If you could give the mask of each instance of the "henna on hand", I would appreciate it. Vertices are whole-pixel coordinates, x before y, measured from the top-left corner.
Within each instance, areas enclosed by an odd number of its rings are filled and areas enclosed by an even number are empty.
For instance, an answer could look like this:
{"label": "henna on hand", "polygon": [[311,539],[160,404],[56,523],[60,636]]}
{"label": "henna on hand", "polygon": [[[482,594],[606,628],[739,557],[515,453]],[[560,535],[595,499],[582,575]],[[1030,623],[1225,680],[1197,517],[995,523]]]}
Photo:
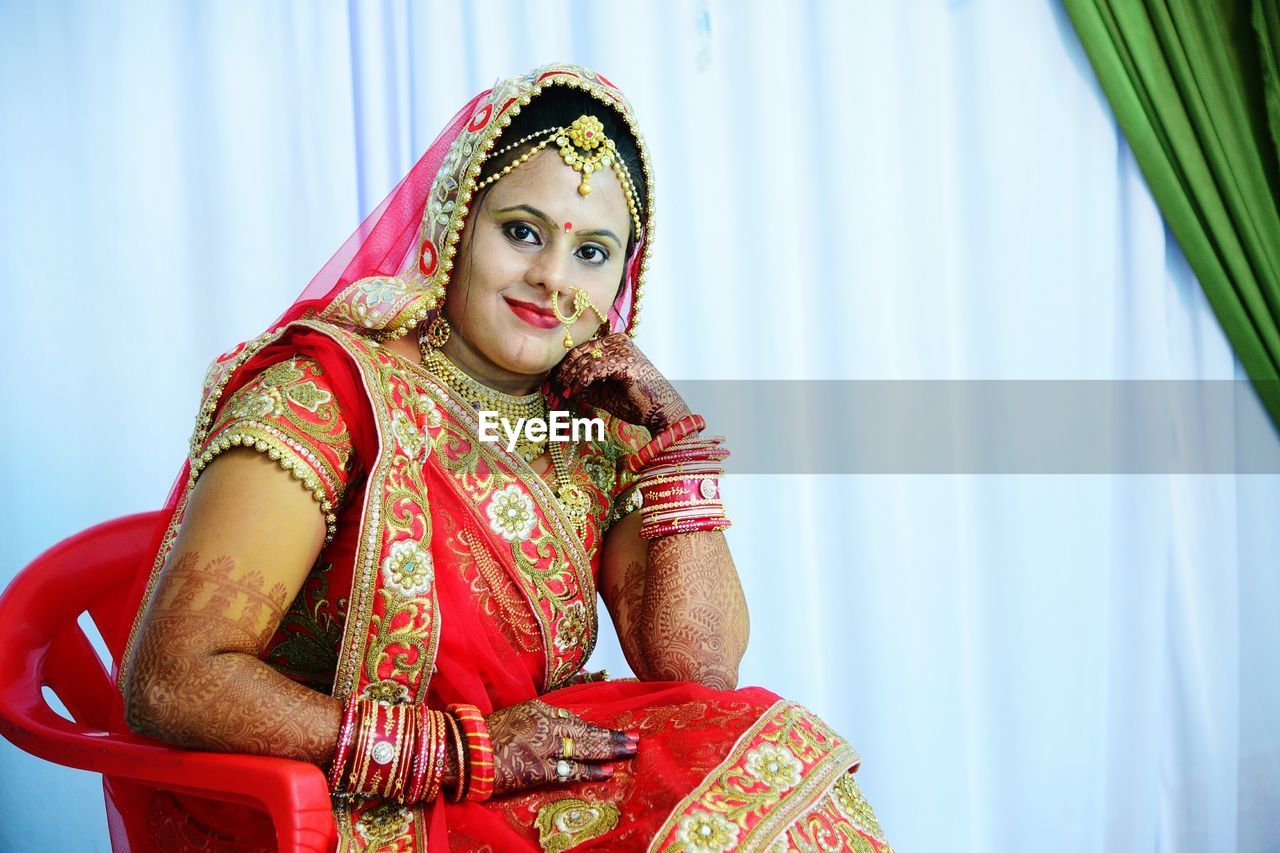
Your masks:
{"label": "henna on hand", "polygon": [[[572,714],[568,714],[537,698],[496,711],[486,717],[494,753],[495,777],[495,795],[551,784],[608,780],[613,774],[611,762],[634,757],[638,747],[638,736],[589,723]],[[569,762],[572,772],[564,781],[556,774],[556,764],[564,757],[564,740],[567,735],[573,740],[573,754]]]}
{"label": "henna on hand", "polygon": [[694,681],[719,689],[733,689],[737,684],[739,664],[745,652],[749,633],[749,618],[743,591],[722,532],[696,531],[650,539],[647,566],[634,559],[627,567],[621,601],[626,617],[619,624],[619,637],[628,661],[641,679]]}
{"label": "henna on hand", "polygon": [[332,758],[341,721],[341,705],[336,699],[308,688],[279,673],[257,657],[277,628],[288,603],[285,587],[279,583],[266,590],[261,573],[238,571],[235,560],[219,556],[203,562],[196,551],[185,551],[166,568],[147,615],[125,686],[126,718],[132,730],[188,748],[271,755],[327,764]]}
{"label": "henna on hand", "polygon": [[644,426],[652,432],[658,432],[691,412],[669,381],[638,348],[626,333],[617,333],[574,347],[557,368],[552,378],[558,394],[601,408],[626,422]]}

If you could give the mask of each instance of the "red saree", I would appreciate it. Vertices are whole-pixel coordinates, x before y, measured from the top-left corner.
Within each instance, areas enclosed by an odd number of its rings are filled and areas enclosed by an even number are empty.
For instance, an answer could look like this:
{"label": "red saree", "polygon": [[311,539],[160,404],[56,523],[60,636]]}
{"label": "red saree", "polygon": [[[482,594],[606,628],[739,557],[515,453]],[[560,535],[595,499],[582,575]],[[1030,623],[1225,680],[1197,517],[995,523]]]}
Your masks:
{"label": "red saree", "polygon": [[[329,540],[262,658],[285,675],[344,700],[357,691],[389,701],[476,704],[485,713],[539,696],[601,726],[641,730],[641,751],[608,781],[550,787],[478,803],[434,802],[412,808],[377,799],[334,798],[341,850],[654,850],[717,853],[729,850],[888,850],[882,834],[852,775],[859,761],[852,748],[808,710],[757,687],[724,692],[689,683],[581,682],[598,628],[596,581],[603,537],[629,505],[633,485],[620,460],[648,435],[597,410],[609,426],[606,439],[573,444],[569,476],[592,500],[586,525],[576,530],[546,482],[518,455],[477,438],[477,413],[428,371],[378,345],[376,337],[416,326],[443,290],[466,198],[502,113],[555,82],[584,88],[621,112],[626,104],[607,81],[573,66],[557,66],[505,82],[467,106],[432,150],[375,215],[377,222],[324,300],[316,282],[274,329],[215,362],[208,378],[187,472],[171,500],[172,520],[138,593],[144,606],[182,519],[186,497],[203,467],[230,447],[251,447],[278,462],[314,495],[329,523]],[[147,820],[157,849],[251,849],[269,846],[270,829],[234,808],[218,809],[163,793],[121,790],[112,794],[124,822]],[[633,329],[645,239],[611,317],[620,328]],[[402,249],[404,220],[421,216],[418,240]],[[121,664],[121,679],[129,666],[133,636]]]}

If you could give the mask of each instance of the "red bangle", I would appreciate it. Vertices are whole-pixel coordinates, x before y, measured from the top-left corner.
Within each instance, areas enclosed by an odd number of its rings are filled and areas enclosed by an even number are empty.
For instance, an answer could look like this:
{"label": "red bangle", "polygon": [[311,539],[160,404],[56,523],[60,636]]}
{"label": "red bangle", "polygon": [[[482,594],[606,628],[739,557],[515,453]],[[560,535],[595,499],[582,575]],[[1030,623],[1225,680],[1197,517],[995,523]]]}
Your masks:
{"label": "red bangle", "polygon": [[454,714],[446,714],[445,718],[447,722],[458,768],[458,777],[452,802],[462,802],[467,795],[470,779],[467,763],[467,746],[461,726]]}
{"label": "red bangle", "polygon": [[362,700],[359,716],[360,736],[357,742],[355,764],[357,771],[350,787],[351,792],[367,796],[380,795],[386,780],[388,765],[394,756],[394,731],[391,727],[388,711],[390,707],[366,698]]}
{"label": "red bangle", "polygon": [[434,718],[424,704],[417,706],[419,735],[414,755],[409,787],[407,803],[412,804],[420,801],[423,793],[429,767],[431,739],[434,733]]}
{"label": "red bangle", "polygon": [[443,783],[446,749],[448,741],[447,734],[447,728],[443,713],[438,711],[430,712],[435,716],[434,727],[436,734],[433,740],[430,761],[430,770],[424,797],[424,801],[433,801],[439,797]]}
{"label": "red bangle", "polygon": [[653,459],[656,455],[681,439],[705,428],[705,420],[699,415],[689,415],[681,418],[664,429],[648,443],[627,458],[626,467],[631,473],[636,473]]}
{"label": "red bangle", "polygon": [[641,538],[649,539],[681,533],[705,531],[718,531],[723,530],[731,526],[731,521],[726,518],[702,519],[683,520],[658,524],[641,528],[639,534]]}
{"label": "red bangle", "polygon": [[390,796],[403,750],[404,731],[400,711],[404,706],[393,705],[375,701],[372,705],[374,724],[371,728],[371,737],[366,747],[369,751],[368,775],[362,782],[362,793],[373,796]]}
{"label": "red bangle", "polygon": [[329,790],[339,794],[346,769],[346,763],[350,753],[354,736],[354,725],[358,701],[358,694],[353,694],[347,704],[339,731],[335,753],[328,777]]}
{"label": "red bangle", "polygon": [[654,457],[645,468],[674,464],[685,464],[697,462],[716,463],[726,458],[731,454],[727,448],[716,446],[693,446],[682,444],[678,444],[666,450]]}
{"label": "red bangle", "polygon": [[465,733],[468,746],[469,783],[466,798],[473,802],[483,802],[492,796],[495,782],[492,745],[487,724],[479,709],[475,705],[455,704],[448,707],[449,712],[454,715]]}

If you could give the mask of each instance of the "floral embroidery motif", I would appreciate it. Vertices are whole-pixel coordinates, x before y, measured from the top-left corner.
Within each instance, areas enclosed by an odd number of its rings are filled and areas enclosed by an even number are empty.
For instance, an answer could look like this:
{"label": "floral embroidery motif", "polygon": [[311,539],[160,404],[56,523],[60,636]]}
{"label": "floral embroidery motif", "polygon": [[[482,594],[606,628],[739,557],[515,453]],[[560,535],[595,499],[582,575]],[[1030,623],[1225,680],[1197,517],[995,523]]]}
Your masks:
{"label": "floral embroidery motif", "polygon": [[285,361],[274,365],[263,371],[261,379],[262,384],[267,387],[278,387],[283,388],[304,378],[306,374],[295,361]]}
{"label": "floral embroidery motif", "polygon": [[[686,850],[765,849],[796,831],[808,815],[828,809],[838,817],[830,797],[841,777],[858,764],[857,753],[822,721],[800,705],[780,700],[744,733],[728,756],[672,811],[650,845],[649,851],[680,849]],[[847,821],[843,830],[836,828],[851,846],[863,837]],[[831,832],[823,831],[823,844],[802,843],[802,849],[842,849],[830,846]],[[704,846],[695,846],[700,835],[708,840]],[[732,836],[727,846],[720,840]]]}
{"label": "floral embroidery motif", "polygon": [[565,609],[553,642],[557,649],[564,652],[582,643],[588,630],[587,615],[585,606],[582,601],[573,601]]}
{"label": "floral embroidery motif", "polygon": [[536,522],[535,508],[532,499],[519,484],[511,484],[494,494],[487,509],[491,529],[509,542],[527,539],[533,530]]}
{"label": "floral embroidery motif", "polygon": [[411,702],[411,697],[407,686],[389,679],[385,679],[366,685],[362,691],[364,696],[386,704],[398,704]]}
{"label": "floral embroidery motif", "polygon": [[413,598],[424,594],[431,590],[434,577],[433,557],[420,543],[410,540],[402,540],[392,544],[382,564],[382,575],[385,586],[395,591],[405,598]]}
{"label": "floral embroidery motif", "polygon": [[424,455],[423,451],[428,447],[427,439],[415,423],[403,411],[396,411],[392,417],[391,430],[402,453],[411,460],[417,461]]}
{"label": "floral embroidery motif", "polygon": [[747,753],[745,761],[746,772],[758,779],[766,785],[779,791],[785,791],[795,786],[800,780],[800,764],[785,747],[770,743],[763,743],[758,748]]}
{"label": "floral embroidery motif", "polygon": [[687,849],[696,853],[724,853],[736,847],[740,831],[739,827],[717,814],[698,811],[681,818],[677,836]]}
{"label": "floral embroidery motif", "polygon": [[618,807],[609,802],[590,802],[578,799],[568,798],[550,803],[540,808],[534,824],[539,831],[539,842],[545,853],[560,853],[580,844],[610,832],[618,825],[621,813]]}
{"label": "floral embroidery motif", "polygon": [[583,466],[593,485],[599,490],[607,493],[611,488],[614,476],[613,466],[608,465],[602,457],[596,456],[587,456],[583,462]]}
{"label": "floral embroidery motif", "polygon": [[229,401],[225,411],[230,418],[242,420],[275,417],[283,414],[283,408],[281,396],[278,390],[272,389],[266,391],[256,392],[250,391],[233,395]]}

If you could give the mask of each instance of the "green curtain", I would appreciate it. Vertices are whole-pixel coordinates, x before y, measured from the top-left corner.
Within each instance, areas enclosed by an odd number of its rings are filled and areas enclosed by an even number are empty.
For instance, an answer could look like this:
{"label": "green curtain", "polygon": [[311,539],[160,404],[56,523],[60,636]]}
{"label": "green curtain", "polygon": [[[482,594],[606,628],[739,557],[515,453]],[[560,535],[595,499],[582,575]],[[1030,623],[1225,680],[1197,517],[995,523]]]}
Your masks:
{"label": "green curtain", "polygon": [[1275,423],[1280,426],[1280,0],[1062,0],[1167,223],[1186,256],[1226,334]]}

